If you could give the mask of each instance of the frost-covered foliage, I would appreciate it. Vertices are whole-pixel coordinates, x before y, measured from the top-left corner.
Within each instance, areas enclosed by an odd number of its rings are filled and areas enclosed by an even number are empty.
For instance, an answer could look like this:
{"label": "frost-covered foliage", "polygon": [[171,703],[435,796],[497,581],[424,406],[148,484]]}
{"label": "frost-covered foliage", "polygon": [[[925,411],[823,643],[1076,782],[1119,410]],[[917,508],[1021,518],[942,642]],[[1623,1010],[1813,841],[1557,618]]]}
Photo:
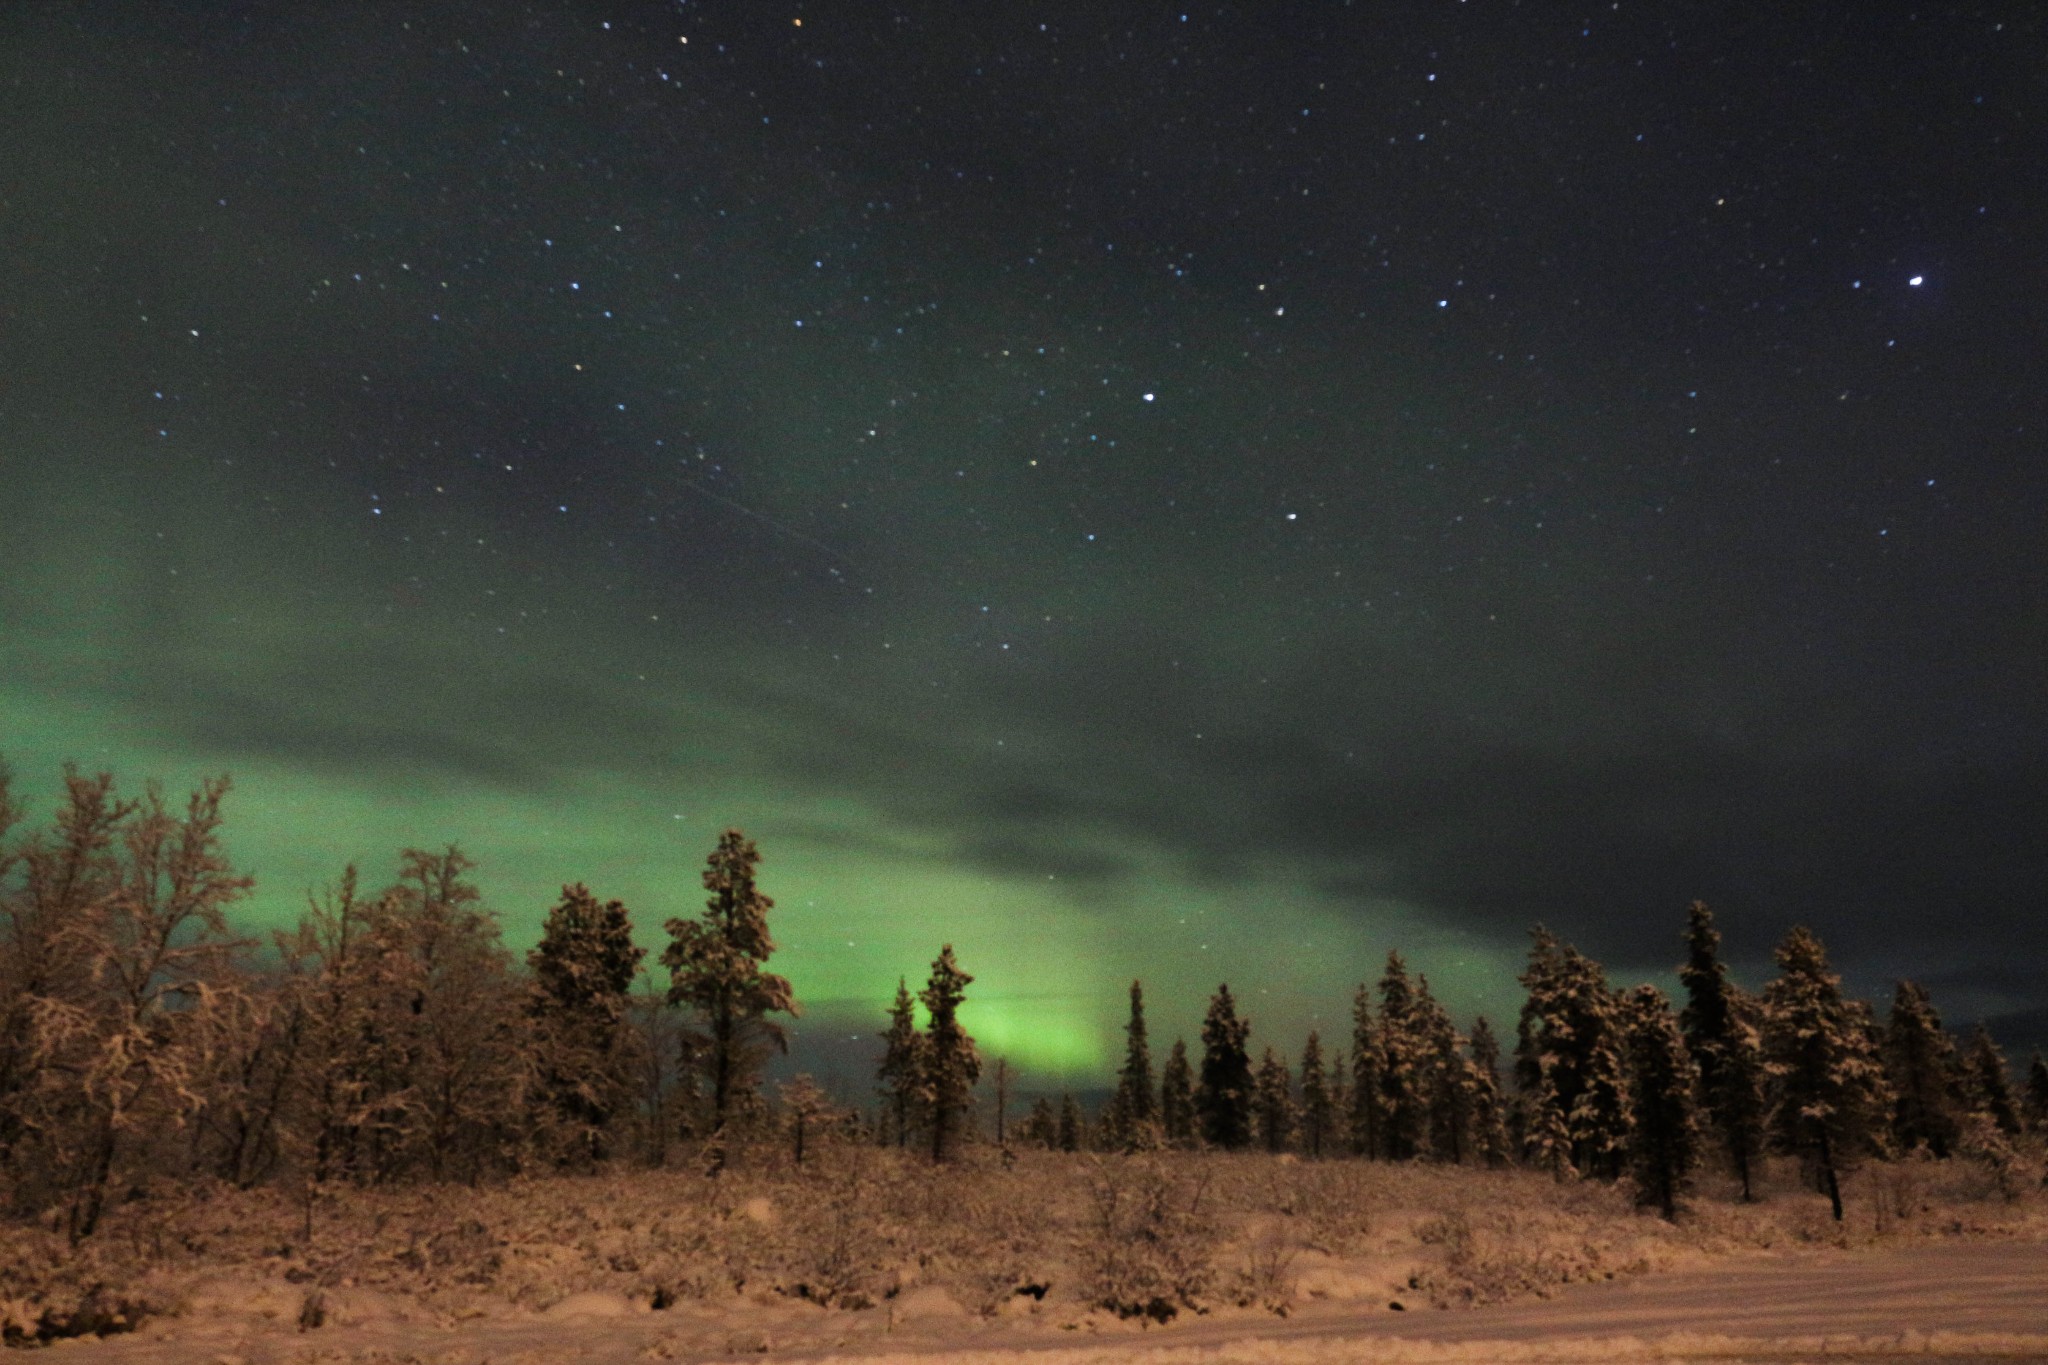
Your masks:
{"label": "frost-covered foliage", "polygon": [[1800,926],[1783,939],[1774,956],[1781,973],[1766,987],[1764,1049],[1775,1137],[1781,1148],[1809,1161],[1820,1189],[1829,1196],[1835,1221],[1843,1218],[1840,1173],[1851,1169],[1876,1146],[1891,1098],[1875,1054],[1874,1025],[1866,1006],[1842,996],[1839,977],[1830,970],[1821,940]]}
{"label": "frost-covered foliage", "polygon": [[582,883],[564,887],[561,901],[549,911],[539,944],[526,957],[532,985],[527,1011],[533,1021],[539,1088],[561,1133],[556,1157],[564,1162],[604,1160],[617,1116],[630,1106],[636,1065],[634,1032],[628,1027],[630,992],[644,950],[632,944],[632,924],[621,901],[599,902]]}
{"label": "frost-covered foliage", "polygon": [[1626,1024],[1634,1114],[1629,1143],[1629,1163],[1641,1203],[1654,1203],[1667,1219],[1676,1219],[1679,1196],[1688,1187],[1699,1153],[1695,1099],[1700,1075],[1687,1049],[1667,999],[1658,989],[1644,984],[1627,997]]}
{"label": "frost-covered foliage", "polygon": [[1679,1018],[1685,1045],[1700,1074],[1700,1099],[1721,1151],[1741,1185],[1746,1199],[1752,1196],[1752,1175],[1761,1160],[1765,1136],[1766,1102],[1758,1002],[1731,982],[1719,957],[1720,936],[1706,903],[1696,900],[1690,905],[1684,938],[1688,956],[1677,972],[1688,996]]}
{"label": "frost-covered foliage", "polygon": [[1520,978],[1528,993],[1519,1021],[1516,1057],[1518,1080],[1525,1093],[1535,1094],[1547,1083],[1570,1135],[1572,1165],[1582,1174],[1612,1178],[1620,1174],[1625,1160],[1632,1112],[1627,1083],[1624,1031],[1619,1003],[1599,965],[1539,926],[1533,933],[1528,966]]}
{"label": "frost-covered foliage", "polygon": [[958,967],[951,944],[945,944],[919,997],[929,1013],[922,1055],[922,1090],[929,1108],[930,1151],[933,1162],[944,1162],[966,1122],[982,1064],[974,1042],[959,1022],[958,1010],[965,997],[965,988],[975,979]]}

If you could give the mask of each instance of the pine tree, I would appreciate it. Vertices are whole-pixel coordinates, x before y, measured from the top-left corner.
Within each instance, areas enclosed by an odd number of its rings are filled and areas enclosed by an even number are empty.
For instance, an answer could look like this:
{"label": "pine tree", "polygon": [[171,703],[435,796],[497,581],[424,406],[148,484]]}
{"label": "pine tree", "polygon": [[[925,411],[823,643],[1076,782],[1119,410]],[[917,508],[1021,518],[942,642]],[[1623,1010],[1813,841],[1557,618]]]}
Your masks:
{"label": "pine tree", "polygon": [[1721,938],[1706,903],[1695,900],[1689,908],[1686,934],[1687,960],[1678,973],[1689,997],[1680,1017],[1681,1033],[1701,1075],[1701,1098],[1721,1147],[1740,1182],[1744,1201],[1753,1200],[1752,1177],[1761,1156],[1765,1124],[1763,1060],[1755,1006],[1729,979],[1717,953]]}
{"label": "pine tree", "polygon": [[1899,1149],[1908,1153],[1921,1144],[1935,1157],[1946,1158],[1954,1152],[1958,1136],[1954,1095],[1959,1075],[1953,1041],[1944,1029],[1927,990],[1910,980],[1897,981],[1881,1047],[1882,1060],[1893,1097],[1889,1130]]}
{"label": "pine tree", "polygon": [[1252,1109],[1256,1136],[1269,1153],[1277,1154],[1289,1150],[1295,1132],[1296,1114],[1292,1091],[1292,1078],[1286,1063],[1270,1045],[1265,1050],[1254,1077]]}
{"label": "pine tree", "polygon": [[1312,1159],[1319,1159],[1333,1143],[1334,1111],[1318,1033],[1311,1030],[1305,1044],[1300,1065],[1300,1116],[1299,1129],[1300,1145],[1304,1153]]}
{"label": "pine tree", "polygon": [[928,1102],[933,1162],[945,1161],[950,1139],[965,1117],[980,1070],[980,1060],[973,1041],[960,1025],[956,1014],[973,977],[957,968],[951,944],[945,944],[919,997],[926,1008],[929,1020],[925,1037],[923,1090]]}
{"label": "pine tree", "polygon": [[1351,1100],[1349,1059],[1340,1046],[1329,1054],[1326,1075],[1326,1090],[1330,1112],[1329,1128],[1325,1138],[1326,1149],[1333,1155],[1350,1152],[1350,1118]]}
{"label": "pine tree", "polygon": [[887,1013],[891,1023],[882,1036],[884,1051],[877,1068],[878,1086],[893,1133],[895,1145],[904,1148],[926,1101],[924,1089],[926,1070],[924,1058],[926,1039],[917,1029],[914,1001],[904,978],[899,977],[898,991]]}
{"label": "pine tree", "polygon": [[1168,1144],[1178,1148],[1189,1147],[1197,1136],[1197,1116],[1194,1103],[1192,1076],[1184,1041],[1176,1038],[1162,1072],[1160,1116],[1163,1133]]}
{"label": "pine tree", "polygon": [[1968,1053],[1964,1066],[1964,1087],[1973,1111],[1988,1117],[2000,1132],[2008,1136],[2018,1135],[2022,1130],[2019,1111],[2013,1093],[2006,1059],[1986,1026],[1980,1021],[1973,1029]]}
{"label": "pine tree", "polygon": [[1379,1108],[1381,1153],[1386,1159],[1400,1161],[1422,1155],[1428,1141],[1425,1042],[1418,1034],[1414,1012],[1414,992],[1399,953],[1390,950],[1379,986]]}
{"label": "pine tree", "polygon": [[645,950],[633,945],[631,924],[623,904],[615,899],[601,904],[582,883],[563,887],[562,898],[548,913],[539,944],[527,954],[534,985],[527,1012],[534,1020],[540,1053],[540,1086],[560,1122],[567,1128],[575,1160],[599,1161],[607,1155],[607,1135],[615,1116],[627,1104],[634,1070],[627,1019],[630,990]]}
{"label": "pine tree", "polygon": [[1249,1021],[1239,1018],[1227,984],[1222,984],[1212,999],[1202,1027],[1203,1053],[1200,1084],[1193,1098],[1203,1138],[1208,1144],[1229,1151],[1240,1150],[1250,1143],[1254,1084],[1248,1052]]}
{"label": "pine tree", "polygon": [[1158,1141],[1158,1109],[1152,1079],[1141,983],[1135,979],[1130,986],[1130,1017],[1126,1026],[1127,1042],[1126,1057],[1119,1074],[1118,1087],[1102,1120],[1107,1144],[1128,1152],[1155,1147]]}
{"label": "pine tree", "polygon": [[1808,1160],[1838,1222],[1843,1216],[1839,1177],[1872,1148],[1890,1100],[1876,1059],[1865,1012],[1841,995],[1840,978],[1830,970],[1822,943],[1809,930],[1796,926],[1774,952],[1780,974],[1766,987],[1764,1052],[1771,1089],[1774,1136],[1781,1147]]}
{"label": "pine tree", "polygon": [[1698,1159],[1699,1143],[1694,1099],[1700,1080],[1665,995],[1653,986],[1639,986],[1628,999],[1626,1020],[1631,1097],[1634,1105],[1628,1155],[1640,1202],[1656,1204],[1666,1220],[1675,1220],[1678,1200]]}
{"label": "pine tree", "polygon": [[1085,1141],[1085,1123],[1080,1109],[1071,1092],[1065,1092],[1062,1096],[1056,1131],[1058,1150],[1071,1153],[1080,1151]]}
{"label": "pine tree", "polygon": [[1508,1131],[1499,1070],[1499,1044],[1487,1019],[1480,1015],[1475,1020],[1469,1043],[1469,1083],[1472,1096],[1472,1120],[1473,1142],[1478,1155],[1490,1166],[1498,1168],[1509,1163],[1513,1149]]}
{"label": "pine tree", "polygon": [[1383,1058],[1379,1032],[1373,1017],[1370,989],[1360,982],[1354,997],[1350,1121],[1350,1140],[1352,1153],[1370,1159],[1377,1159],[1385,1155],[1383,1124]]}
{"label": "pine tree", "polygon": [[755,844],[736,829],[726,830],[708,860],[701,882],[711,895],[700,920],[671,919],[666,926],[671,939],[660,960],[671,971],[670,1004],[688,1009],[692,1021],[684,1038],[710,1092],[710,1170],[721,1171],[726,1161],[727,1126],[742,1100],[752,1096],[760,1068],[770,1050],[787,1051],[787,1030],[766,1017],[772,1013],[799,1014],[788,979],[761,969],[776,948],[766,925],[773,901],[757,889],[755,872],[760,857]]}
{"label": "pine tree", "polygon": [[2022,1114],[2029,1131],[2038,1134],[2048,1133],[2048,1062],[2038,1050],[2033,1053],[2028,1072]]}

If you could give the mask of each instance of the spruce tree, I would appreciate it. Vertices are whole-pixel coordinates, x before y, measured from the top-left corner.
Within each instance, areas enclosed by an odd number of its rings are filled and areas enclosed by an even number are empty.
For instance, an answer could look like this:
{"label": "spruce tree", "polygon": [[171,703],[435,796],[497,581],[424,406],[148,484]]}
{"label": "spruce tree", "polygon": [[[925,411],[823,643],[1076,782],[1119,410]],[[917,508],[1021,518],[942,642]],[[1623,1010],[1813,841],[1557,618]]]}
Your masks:
{"label": "spruce tree", "polygon": [[1507,1127],[1507,1117],[1499,1070],[1499,1044],[1488,1020],[1479,1015],[1475,1020],[1469,1043],[1469,1071],[1472,1100],[1472,1127],[1474,1148],[1486,1164],[1497,1168],[1508,1163],[1513,1150]]}
{"label": "spruce tree", "polygon": [[1373,1017],[1370,988],[1361,981],[1354,996],[1352,1062],[1350,1096],[1350,1144],[1353,1153],[1368,1159],[1378,1159],[1384,1155],[1383,1117],[1383,1059],[1378,1028]]}
{"label": "spruce tree", "polygon": [[1078,1152],[1084,1144],[1084,1121],[1079,1107],[1070,1091],[1062,1094],[1057,1125],[1057,1149],[1064,1152]]}
{"label": "spruce tree", "polygon": [[1197,1136],[1197,1116],[1193,1095],[1193,1080],[1184,1041],[1176,1038],[1162,1072],[1160,1116],[1163,1133],[1168,1144],[1178,1148],[1189,1147]]}
{"label": "spruce tree", "polygon": [[596,1161],[607,1156],[606,1136],[615,1114],[625,1105],[633,1077],[627,1018],[630,990],[645,950],[633,945],[630,920],[621,901],[599,902],[582,883],[563,887],[562,898],[548,913],[539,944],[526,957],[534,987],[528,1010],[536,1025],[542,1091],[569,1133],[576,1159]]}
{"label": "spruce tree", "polygon": [[1289,1150],[1294,1136],[1296,1116],[1292,1090],[1292,1078],[1286,1062],[1270,1046],[1265,1049],[1254,1078],[1253,1114],[1256,1136],[1269,1153],[1276,1154]]}
{"label": "spruce tree", "polygon": [[2033,1053],[2028,1071],[2022,1108],[2022,1116],[2028,1129],[2035,1134],[2048,1134],[2048,1061],[2038,1050]]}
{"label": "spruce tree", "polygon": [[1572,1165],[1581,1174],[1617,1178],[1625,1161],[1629,1119],[1624,1040],[1618,1003],[1599,965],[1538,926],[1532,933],[1531,962],[1520,978],[1528,993],[1518,1026],[1517,1079],[1524,1094],[1532,1096],[1546,1079],[1572,1136]]}
{"label": "spruce tree", "polygon": [[1300,1064],[1300,1108],[1299,1137],[1302,1151],[1312,1159],[1320,1159],[1333,1138],[1333,1106],[1318,1033],[1312,1030],[1307,1037]]}
{"label": "spruce tree", "polygon": [[1411,1009],[1411,1027],[1421,1065],[1422,1151],[1436,1160],[1460,1165],[1469,1155],[1472,1106],[1472,1077],[1463,1049],[1465,1043],[1445,1008],[1432,996],[1426,976],[1419,976]]}
{"label": "spruce tree", "polygon": [[926,1038],[917,1028],[914,1001],[905,978],[899,977],[898,991],[887,1013],[891,1023],[881,1036],[885,1047],[877,1069],[878,1086],[893,1133],[895,1146],[905,1147],[925,1101],[926,1066],[924,1061]]}
{"label": "spruce tree", "polygon": [[737,829],[727,829],[709,859],[701,880],[710,897],[699,920],[670,919],[666,925],[671,941],[660,958],[671,974],[668,1002],[690,1012],[684,1042],[710,1094],[710,1170],[715,1173],[725,1167],[728,1124],[744,1100],[752,1097],[760,1069],[771,1050],[787,1052],[787,1031],[768,1014],[799,1014],[788,979],[762,970],[775,947],[766,923],[773,901],[756,888],[757,847]]}
{"label": "spruce tree", "polygon": [[1390,950],[1379,986],[1379,1108],[1381,1153],[1387,1160],[1402,1161],[1422,1154],[1428,1141],[1426,1083],[1426,1042],[1419,1036],[1414,1016],[1414,992],[1400,953]]}
{"label": "spruce tree", "polygon": [[1630,1092],[1634,1105],[1628,1153],[1639,1202],[1656,1205],[1667,1220],[1675,1220],[1678,1200],[1698,1159],[1699,1145],[1695,1106],[1699,1077],[1665,995],[1654,987],[1643,985],[1629,996],[1626,1017]]}
{"label": "spruce tree", "polygon": [[1842,996],[1839,977],[1830,970],[1822,942],[1804,927],[1794,927],[1774,953],[1780,974],[1766,987],[1764,1049],[1771,1090],[1773,1135],[1781,1148],[1808,1160],[1838,1222],[1843,1216],[1839,1177],[1873,1147],[1890,1101],[1863,1010]]}
{"label": "spruce tree", "polygon": [[1718,954],[1721,936],[1705,903],[1695,900],[1689,908],[1686,933],[1687,960],[1677,971],[1688,996],[1680,1017],[1682,1035],[1701,1076],[1700,1097],[1720,1148],[1740,1181],[1744,1202],[1753,1200],[1752,1178],[1761,1156],[1765,1125],[1764,1072],[1755,1003],[1730,981]]}
{"label": "spruce tree", "polygon": [[1944,1159],[1953,1153],[1958,1135],[1954,1096],[1959,1075],[1953,1041],[1944,1029],[1927,990],[1910,980],[1897,981],[1881,1047],[1882,1060],[1893,1097],[1889,1129],[1898,1148],[1905,1153],[1924,1144],[1930,1154]]}
{"label": "spruce tree", "polygon": [[1145,1149],[1157,1145],[1158,1112],[1151,1072],[1141,983],[1135,979],[1130,986],[1130,1014],[1126,1029],[1127,1039],[1126,1058],[1119,1073],[1118,1086],[1103,1120],[1106,1143],[1125,1152]]}
{"label": "spruce tree", "polygon": [[1533,1167],[1550,1172],[1560,1181],[1577,1177],[1578,1172],[1573,1160],[1573,1143],[1571,1129],[1550,1071],[1545,1069],[1540,1071],[1530,1096],[1526,1137],[1528,1161]]}
{"label": "spruce tree", "polygon": [[1248,1051],[1249,1021],[1240,1019],[1227,984],[1222,984],[1213,996],[1202,1026],[1203,1054],[1199,1084],[1194,1100],[1203,1139],[1210,1145],[1229,1151],[1240,1150],[1250,1143],[1254,1081]]}
{"label": "spruce tree", "polygon": [[929,1106],[932,1161],[944,1162],[954,1133],[966,1116],[973,1087],[980,1075],[980,1060],[973,1041],[958,1022],[957,1013],[973,977],[958,969],[951,944],[945,944],[919,997],[927,1010],[928,1022],[923,1053],[924,1070],[923,1091]]}
{"label": "spruce tree", "polygon": [[1989,1118],[2001,1133],[2012,1136],[2022,1132],[2019,1109],[2015,1101],[2006,1059],[1986,1026],[1980,1021],[1973,1029],[1964,1069],[1964,1090],[1970,1101],[1972,1110]]}

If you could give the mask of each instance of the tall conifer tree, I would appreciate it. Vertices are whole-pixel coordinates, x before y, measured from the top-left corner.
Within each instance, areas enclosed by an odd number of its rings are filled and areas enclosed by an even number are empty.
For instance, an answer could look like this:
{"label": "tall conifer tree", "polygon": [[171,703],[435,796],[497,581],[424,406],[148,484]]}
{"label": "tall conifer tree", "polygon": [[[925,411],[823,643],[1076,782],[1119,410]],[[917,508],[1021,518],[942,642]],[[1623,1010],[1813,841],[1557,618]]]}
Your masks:
{"label": "tall conifer tree", "polygon": [[1300,1098],[1299,1140],[1302,1151],[1311,1158],[1321,1158],[1333,1139],[1333,1106],[1318,1033],[1311,1030],[1305,1043],[1300,1066]]}
{"label": "tall conifer tree", "polygon": [[1986,1026],[1980,1021],[1973,1029],[1964,1070],[1964,1088],[1973,1109],[1991,1119],[2000,1132],[2012,1136],[2022,1132],[2019,1110],[2014,1097],[2006,1059]]}
{"label": "tall conifer tree", "polygon": [[1253,1117],[1258,1139],[1269,1153],[1277,1154],[1290,1150],[1296,1128],[1296,1110],[1292,1093],[1292,1079],[1286,1063],[1270,1045],[1265,1049],[1254,1078]]}
{"label": "tall conifer tree", "polygon": [[540,942],[526,958],[534,983],[529,1012],[536,1025],[542,1088],[561,1121],[570,1127],[578,1159],[601,1160],[607,1153],[606,1137],[612,1118],[627,1102],[633,1076],[627,1015],[631,986],[645,951],[633,944],[630,920],[621,901],[599,902],[582,883],[564,887],[561,901],[549,911]]}
{"label": "tall conifer tree", "polygon": [[2022,1116],[2029,1130],[2037,1134],[2048,1133],[2048,1061],[2038,1050],[2033,1053],[2028,1071],[2023,1102]]}
{"label": "tall conifer tree", "polygon": [[1390,950],[1379,985],[1380,1141],[1383,1157],[1399,1162],[1422,1154],[1428,1141],[1425,1044],[1416,1027],[1413,989],[1400,953]]}
{"label": "tall conifer tree", "polygon": [[1126,1027],[1127,1043],[1125,1060],[1119,1072],[1118,1085],[1104,1118],[1105,1141],[1114,1147],[1129,1151],[1157,1146],[1158,1111],[1152,1076],[1141,983],[1135,979],[1130,986],[1130,1014]]}
{"label": "tall conifer tree", "polygon": [[1507,1126],[1507,1117],[1499,1070],[1499,1044],[1488,1020],[1480,1015],[1475,1020],[1469,1043],[1470,1060],[1469,1069],[1473,1109],[1472,1126],[1474,1148],[1489,1166],[1499,1167],[1509,1162],[1512,1152]]}
{"label": "tall conifer tree", "polygon": [[1193,1079],[1184,1041],[1176,1038],[1162,1071],[1161,1084],[1161,1126],[1168,1145],[1184,1148],[1196,1141],[1198,1123],[1193,1094]]}
{"label": "tall conifer tree", "polygon": [[1765,989],[1765,1058],[1772,1091],[1774,1136],[1784,1149],[1810,1160],[1837,1222],[1843,1217],[1839,1177],[1871,1149],[1890,1102],[1876,1057],[1865,1011],[1842,996],[1839,977],[1831,971],[1821,941],[1804,927],[1795,927],[1775,950],[1780,973]]}
{"label": "tall conifer tree", "polygon": [[1882,1060],[1893,1096],[1890,1124],[1892,1137],[1901,1151],[1908,1152],[1923,1144],[1933,1156],[1945,1158],[1954,1151],[1958,1134],[1954,1102],[1958,1068],[1953,1041],[1944,1029],[1928,991],[1910,980],[1897,981],[1881,1047]]}
{"label": "tall conifer tree", "polygon": [[1361,981],[1354,996],[1350,1099],[1350,1145],[1354,1154],[1370,1159],[1378,1159],[1384,1155],[1383,1128],[1383,1060],[1378,1027],[1373,1016],[1371,993],[1367,985]]}
{"label": "tall conifer tree", "polygon": [[906,1147],[909,1134],[918,1121],[925,1095],[926,1069],[924,1058],[926,1038],[917,1028],[914,1001],[904,978],[900,977],[897,993],[887,1013],[891,1024],[882,1036],[885,1048],[877,1069],[878,1086],[891,1122],[895,1146]]}
{"label": "tall conifer tree", "polygon": [[1752,1177],[1761,1155],[1766,1120],[1761,1036],[1756,1023],[1756,1005],[1730,981],[1718,954],[1721,936],[1705,903],[1695,900],[1689,908],[1686,933],[1687,960],[1678,970],[1688,998],[1679,1019],[1688,1051],[1700,1071],[1701,1099],[1720,1146],[1740,1182],[1744,1201],[1753,1200]]}
{"label": "tall conifer tree", "polygon": [[1676,1219],[1678,1200],[1699,1157],[1695,1101],[1699,1078],[1667,999],[1654,986],[1639,986],[1628,999],[1626,1022],[1633,1113],[1628,1154],[1640,1201],[1657,1205],[1666,1220]]}
{"label": "tall conifer tree", "polygon": [[669,1004],[685,1008],[692,1018],[685,1040],[708,1088],[711,1107],[710,1169],[716,1173],[726,1164],[726,1128],[742,1100],[751,1097],[769,1050],[787,1051],[787,1030],[766,1016],[778,1013],[796,1016],[798,1011],[788,979],[762,970],[775,947],[767,926],[767,913],[774,904],[756,885],[759,849],[737,829],[727,829],[709,859],[701,880],[710,897],[698,920],[670,919],[666,927],[671,939],[660,960],[671,972]]}
{"label": "tall conifer tree", "polygon": [[923,1092],[927,1099],[933,1162],[945,1161],[953,1138],[965,1119],[974,1086],[980,1075],[980,1059],[973,1040],[963,1029],[956,1015],[973,977],[958,968],[951,944],[945,944],[919,997],[929,1014],[923,1055],[924,1071]]}
{"label": "tall conifer tree", "polygon": [[1208,1144],[1229,1151],[1241,1150],[1251,1141],[1254,1081],[1248,1052],[1249,1020],[1240,1019],[1227,984],[1221,984],[1211,1002],[1201,1030],[1203,1049],[1200,1080],[1194,1099],[1203,1138]]}

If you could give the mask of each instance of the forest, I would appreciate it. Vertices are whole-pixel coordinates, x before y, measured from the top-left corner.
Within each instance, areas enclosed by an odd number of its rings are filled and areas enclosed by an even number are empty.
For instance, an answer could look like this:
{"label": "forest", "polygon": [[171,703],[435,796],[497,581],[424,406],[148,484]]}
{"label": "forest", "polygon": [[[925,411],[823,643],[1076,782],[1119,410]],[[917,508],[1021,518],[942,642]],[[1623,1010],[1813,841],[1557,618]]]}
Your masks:
{"label": "forest", "polygon": [[[62,1303],[51,1266],[92,1263],[113,1225],[172,1227],[191,1200],[245,1194],[264,1209],[294,1209],[303,1253],[319,1211],[362,1199],[488,1191],[557,1175],[629,1183],[668,1172],[715,1184],[774,1173],[930,1170],[949,1183],[1090,1153],[1098,1240],[1173,1243],[1160,1229],[1188,1221],[1164,1194],[1202,1160],[1242,1182],[1249,1161],[1285,1162],[1291,1172],[1392,1166],[1598,1192],[1664,1221],[1685,1218],[1709,1184],[1740,1205],[1764,1200],[1780,1169],[1843,1221],[1850,1177],[1870,1166],[1968,1170],[1982,1188],[2014,1201],[2039,1188],[2048,1123],[2048,1064],[2036,1053],[2017,1083],[1995,1039],[1981,1026],[1956,1039],[1921,985],[1900,980],[1885,1012],[1845,994],[1816,935],[1793,927],[1776,948],[1776,976],[1752,993],[1730,979],[1710,908],[1695,901],[1682,926],[1681,1002],[1648,985],[1617,990],[1599,965],[1541,926],[1533,931],[1511,1046],[1481,1017],[1463,1029],[1396,952],[1355,995],[1350,1036],[1258,1050],[1227,983],[1212,996],[1194,1050],[1177,1038],[1155,1067],[1141,982],[1131,982],[1125,1054],[1109,1101],[1090,1114],[1071,1096],[1019,1106],[1008,1061],[986,1065],[958,1015],[974,980],[947,943],[920,989],[904,978],[877,1017],[874,1093],[835,1097],[801,1074],[771,1087],[763,1077],[801,1007],[789,981],[768,969],[775,950],[755,843],[729,829],[705,860],[703,914],[666,922],[664,948],[648,964],[624,905],[568,885],[523,962],[506,947],[459,848],[403,851],[391,883],[372,889],[352,866],[267,942],[237,932],[232,910],[253,884],[231,866],[220,844],[227,779],[209,780],[175,805],[155,786],[124,796],[110,775],[67,770],[52,816],[36,823],[0,767],[0,1213],[34,1252],[0,1259],[0,1327],[12,1342],[116,1329],[143,1313],[95,1282]],[[1199,1274],[1157,1266],[1090,1278],[1099,1306],[1161,1318],[1200,1299]],[[790,1292],[856,1307],[880,1293],[844,1264],[834,1277],[813,1271]],[[1031,1288],[1028,1268],[992,1272],[992,1303]],[[1331,1200],[1349,1177],[1296,1175]]]}

